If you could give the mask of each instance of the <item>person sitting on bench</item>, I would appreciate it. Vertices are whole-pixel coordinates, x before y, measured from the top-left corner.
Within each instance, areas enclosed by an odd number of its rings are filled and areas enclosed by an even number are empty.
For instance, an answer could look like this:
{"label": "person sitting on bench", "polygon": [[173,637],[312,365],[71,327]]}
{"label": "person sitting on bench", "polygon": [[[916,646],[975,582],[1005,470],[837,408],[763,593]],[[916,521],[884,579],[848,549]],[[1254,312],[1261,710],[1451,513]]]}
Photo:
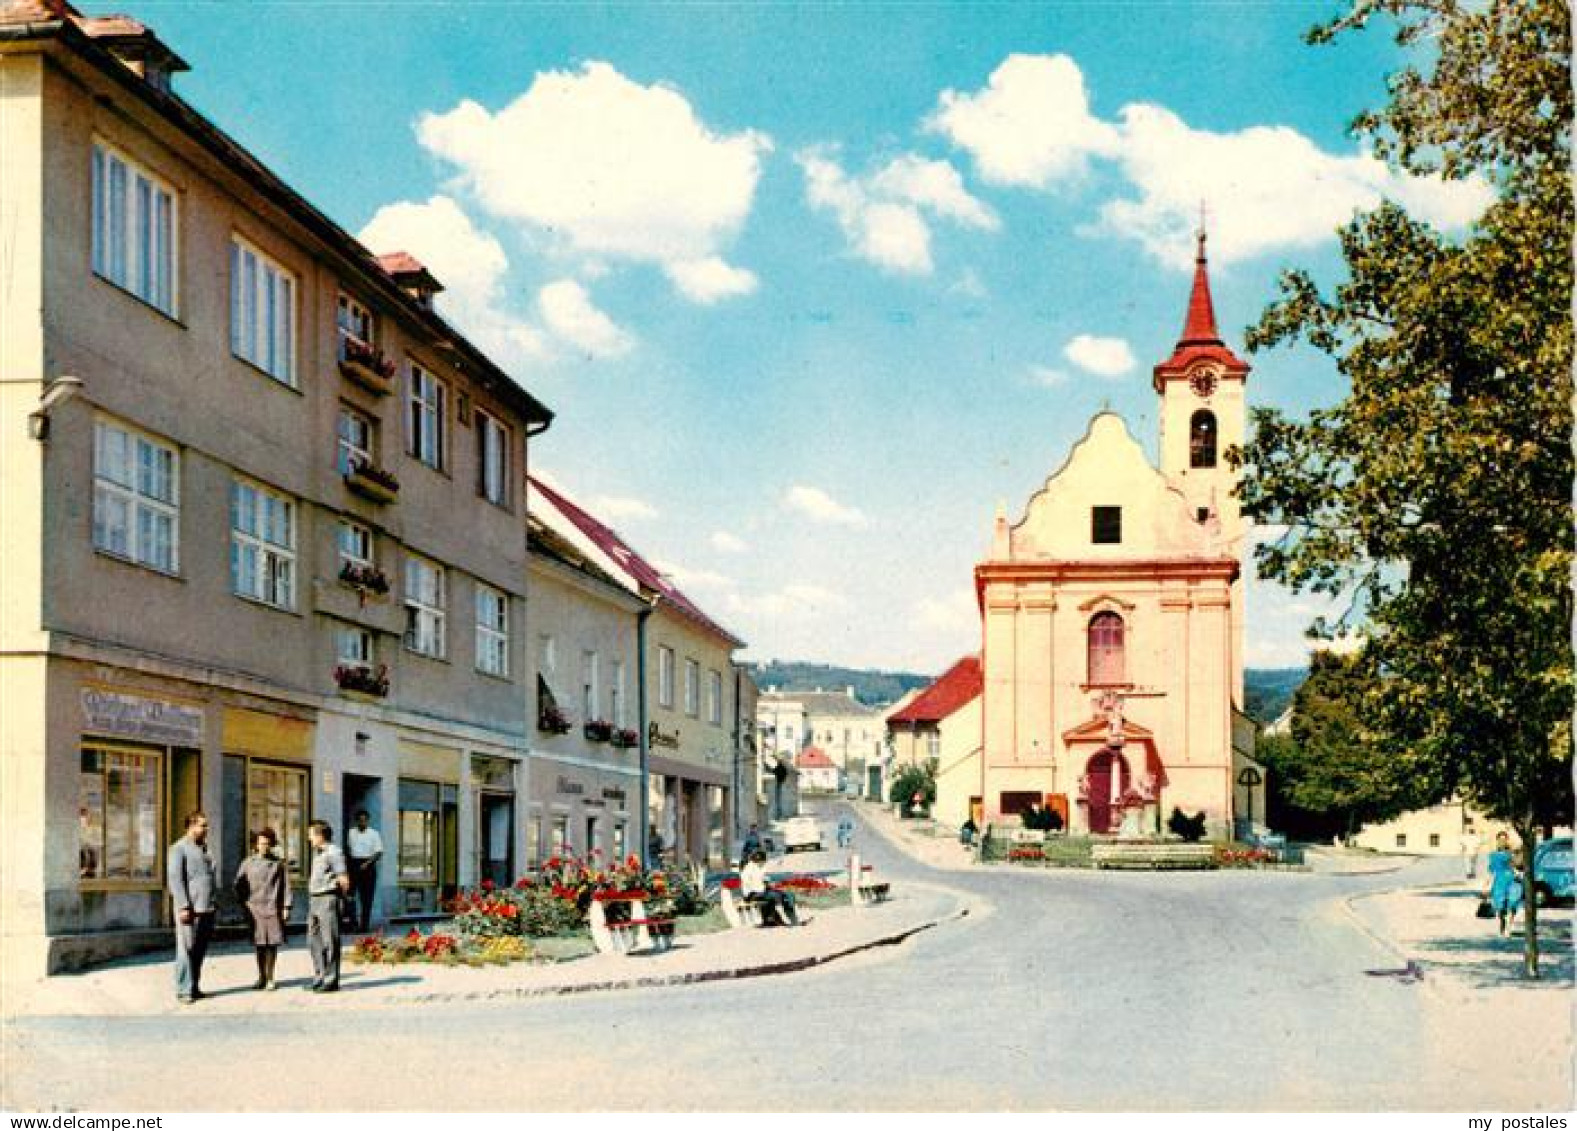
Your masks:
{"label": "person sitting on bench", "polygon": [[758,904],[762,907],[763,925],[773,925],[779,923],[789,926],[797,926],[799,922],[792,894],[769,887],[766,880],[765,864],[766,854],[759,849],[752,854],[740,872],[740,890],[745,902]]}

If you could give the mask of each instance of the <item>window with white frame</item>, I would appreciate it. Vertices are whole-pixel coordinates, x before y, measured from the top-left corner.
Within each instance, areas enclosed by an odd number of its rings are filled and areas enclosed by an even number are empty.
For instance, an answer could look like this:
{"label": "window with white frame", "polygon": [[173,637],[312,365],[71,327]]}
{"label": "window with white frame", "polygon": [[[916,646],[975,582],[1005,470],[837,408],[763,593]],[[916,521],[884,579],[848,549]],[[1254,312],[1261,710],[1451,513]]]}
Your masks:
{"label": "window with white frame", "polygon": [[476,666],[482,672],[505,678],[509,673],[508,655],[509,631],[507,594],[478,582],[475,599],[476,625]]}
{"label": "window with white frame", "polygon": [[660,706],[671,709],[674,705],[675,677],[675,655],[672,649],[666,646],[659,646],[658,655],[658,697]]}
{"label": "window with white frame", "polygon": [[339,664],[352,667],[370,668],[373,663],[373,646],[371,633],[363,629],[347,626],[338,629],[336,633],[336,657]]}
{"label": "window with white frame", "polygon": [[551,634],[541,634],[538,638],[539,671],[546,675],[556,674],[556,640]]}
{"label": "window with white frame", "polygon": [[296,557],[295,504],[287,497],[250,482],[234,480],[231,493],[231,575],[233,591],[238,595],[285,609],[293,608]]}
{"label": "window with white frame", "polygon": [[92,160],[93,202],[92,256],[94,272],[169,315],[176,314],[177,199],[171,188],[129,159],[99,142],[94,145]]}
{"label": "window with white frame", "polygon": [[510,431],[503,423],[480,409],[475,414],[477,425],[478,457],[478,491],[488,501],[500,506],[509,506],[510,460]]}
{"label": "window with white frame", "polygon": [[94,545],[97,549],[171,574],[178,570],[179,512],[179,458],[174,448],[106,420],[95,423],[94,499],[93,512]]}
{"label": "window with white frame", "polygon": [[615,660],[612,664],[610,675],[610,712],[609,717],[614,726],[623,729],[625,725],[625,665],[623,660]]}
{"label": "window with white frame", "polygon": [[404,645],[412,651],[435,658],[443,658],[445,651],[445,614],[446,602],[444,570],[440,566],[412,555],[406,562],[404,591],[407,617]]}
{"label": "window with white frame", "polygon": [[722,721],[722,678],[720,673],[714,670],[709,670],[708,677],[707,714],[708,722],[713,725],[720,725]]}
{"label": "window with white frame", "polygon": [[295,387],[295,280],[291,273],[253,246],[235,237],[231,246],[231,334],[232,352],[286,385]]}
{"label": "window with white frame", "polygon": [[411,455],[435,469],[443,469],[445,456],[445,438],[444,433],[446,388],[437,378],[412,361],[410,365],[408,410],[407,415],[409,450]]}
{"label": "window with white frame", "polygon": [[348,475],[359,464],[372,464],[373,428],[371,420],[360,412],[343,405],[339,409],[337,433],[337,469],[341,475]]}
{"label": "window with white frame", "polygon": [[336,546],[339,559],[341,565],[371,566],[374,560],[373,543],[373,535],[370,529],[357,523],[341,519],[338,525],[336,536]]}
{"label": "window with white frame", "polygon": [[340,358],[344,358],[344,343],[346,339],[352,339],[366,345],[373,345],[373,321],[371,313],[364,305],[342,292],[338,296],[337,301],[336,322],[340,344]]}
{"label": "window with white frame", "polygon": [[699,717],[699,665],[697,661],[692,659],[686,659],[684,673],[684,711],[692,717]]}
{"label": "window with white frame", "polygon": [[596,651],[585,651],[582,658],[582,704],[583,718],[588,721],[598,718],[600,658]]}

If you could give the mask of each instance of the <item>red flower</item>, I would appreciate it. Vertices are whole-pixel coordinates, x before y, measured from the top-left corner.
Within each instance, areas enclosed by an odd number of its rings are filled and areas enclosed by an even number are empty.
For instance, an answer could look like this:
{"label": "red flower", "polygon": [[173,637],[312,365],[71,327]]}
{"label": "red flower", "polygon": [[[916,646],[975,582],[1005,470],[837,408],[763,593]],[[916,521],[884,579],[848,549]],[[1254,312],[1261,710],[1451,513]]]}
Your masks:
{"label": "red flower", "polygon": [[495,886],[494,882],[490,879],[484,879],[481,884],[482,891],[490,892],[494,890]]}

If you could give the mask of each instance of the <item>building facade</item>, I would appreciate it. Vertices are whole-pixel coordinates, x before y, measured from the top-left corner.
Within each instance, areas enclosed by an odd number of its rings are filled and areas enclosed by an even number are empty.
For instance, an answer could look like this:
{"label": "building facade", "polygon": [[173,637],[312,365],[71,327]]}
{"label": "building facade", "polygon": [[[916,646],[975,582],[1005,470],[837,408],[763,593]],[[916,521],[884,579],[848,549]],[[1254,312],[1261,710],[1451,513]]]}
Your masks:
{"label": "building facade", "polygon": [[1032,802],[1065,811],[1075,833],[1157,832],[1172,808],[1204,813],[1214,836],[1231,834],[1238,775],[1264,775],[1251,761],[1252,727],[1237,725],[1242,699],[1243,616],[1240,565],[1245,533],[1224,452],[1243,438],[1246,365],[1226,346],[1216,329],[1202,234],[1183,334],[1171,356],[1153,369],[1161,424],[1159,469],[1152,465],[1119,416],[1102,411],[1015,525],[998,516],[990,556],[975,569],[983,623],[983,731],[979,802],[987,821],[1015,814]]}
{"label": "building facade", "polygon": [[972,815],[979,826],[982,816],[979,798],[981,775],[981,707],[982,673],[978,655],[961,658],[928,687],[920,690],[886,718],[896,766],[929,765],[935,776],[937,795],[931,814],[945,825],[960,826]]}
{"label": "building facade", "polygon": [[526,722],[524,475],[527,441],[552,415],[431,310],[436,280],[406,259],[385,265],[170,90],[181,63],[149,30],[125,18],[84,19],[63,5],[8,4],[0,10],[0,200],[0,481],[0,716],[0,786],[5,806],[1,919],[8,963],[49,970],[168,937],[163,855],[194,808],[207,811],[221,872],[233,876],[251,832],[266,825],[279,831],[294,883],[302,882],[308,820],[324,817],[338,828],[364,807],[386,842],[377,907],[381,915],[431,913],[447,890],[518,854],[519,827],[497,815],[521,788]]}
{"label": "building facade", "polygon": [[795,692],[772,689],[761,695],[757,711],[757,723],[763,734],[771,736],[771,750],[792,757],[808,745],[815,744],[853,781],[862,780],[867,765],[881,762],[883,733],[882,711],[858,701],[851,686],[843,691],[816,691]]}

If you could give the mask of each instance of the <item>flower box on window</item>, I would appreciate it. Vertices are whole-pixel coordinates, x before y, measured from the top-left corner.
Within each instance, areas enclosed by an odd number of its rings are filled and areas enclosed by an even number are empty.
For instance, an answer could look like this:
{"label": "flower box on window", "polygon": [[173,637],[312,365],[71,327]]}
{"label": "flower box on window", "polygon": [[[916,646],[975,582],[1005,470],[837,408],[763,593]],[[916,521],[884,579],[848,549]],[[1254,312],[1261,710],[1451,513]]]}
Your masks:
{"label": "flower box on window", "polygon": [[351,464],[345,478],[346,486],[377,503],[390,503],[396,499],[400,486],[397,477],[391,472],[379,467],[368,460],[357,457]]}
{"label": "flower box on window", "polygon": [[554,705],[547,705],[539,709],[538,726],[539,731],[550,734],[565,734],[572,728],[572,724],[568,717]]}
{"label": "flower box on window", "polygon": [[593,719],[586,722],[583,728],[583,732],[588,741],[599,742],[608,742],[612,739],[614,731],[612,724],[604,720]]}
{"label": "flower box on window", "polygon": [[619,748],[633,748],[639,745],[639,732],[632,728],[623,728],[614,730],[610,740],[612,745]]}
{"label": "flower box on window", "polygon": [[378,395],[388,395],[393,392],[397,368],[396,363],[370,344],[342,333],[340,340],[340,370],[349,379]]}
{"label": "flower box on window", "polygon": [[382,597],[387,595],[390,589],[390,583],[386,574],[375,565],[369,563],[345,562],[339,573],[339,580],[364,596]]}
{"label": "flower box on window", "polygon": [[390,686],[386,666],[380,664],[376,670],[360,664],[341,664],[335,668],[334,677],[337,686],[343,691],[373,697],[382,698],[388,695]]}

